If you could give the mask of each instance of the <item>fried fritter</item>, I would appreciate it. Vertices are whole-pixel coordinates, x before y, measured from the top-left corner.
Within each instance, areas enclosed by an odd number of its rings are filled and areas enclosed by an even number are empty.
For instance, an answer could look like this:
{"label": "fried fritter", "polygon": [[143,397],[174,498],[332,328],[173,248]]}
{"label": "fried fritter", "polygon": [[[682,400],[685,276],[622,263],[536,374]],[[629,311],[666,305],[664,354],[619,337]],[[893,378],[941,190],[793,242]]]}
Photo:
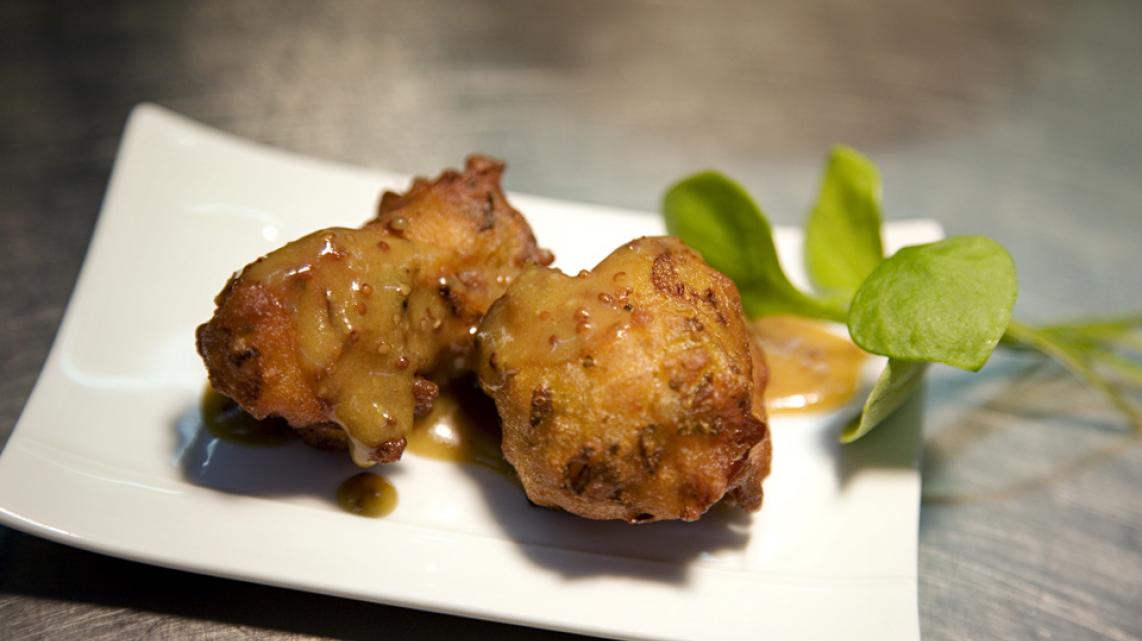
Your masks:
{"label": "fried fritter", "polygon": [[616,250],[592,270],[571,278],[555,269],[531,268],[523,272],[479,324],[478,370],[482,386],[494,399],[503,422],[503,453],[516,470],[530,501],[594,519],[619,519],[634,523],[672,519],[695,520],[724,496],[752,512],[761,506],[762,481],[769,472],[770,444],[762,397],[766,380],[765,358],[749,334],[735,285],[678,240],[667,237],[637,239]]}
{"label": "fried fritter", "polygon": [[197,330],[197,343],[215,389],[232,398],[254,417],[281,416],[299,430],[307,442],[323,448],[341,448],[351,442],[354,460],[362,465],[399,459],[415,414],[427,414],[438,391],[435,382],[465,368],[479,319],[525,265],[551,263],[551,253],[539,248],[525,219],[507,203],[498,183],[505,165],[486,157],[472,156],[463,172],[449,170],[433,181],[416,179],[406,194],[384,193],[375,219],[358,229],[333,228],[315,232],[255,261],[233,277],[216,299],[215,316]]}

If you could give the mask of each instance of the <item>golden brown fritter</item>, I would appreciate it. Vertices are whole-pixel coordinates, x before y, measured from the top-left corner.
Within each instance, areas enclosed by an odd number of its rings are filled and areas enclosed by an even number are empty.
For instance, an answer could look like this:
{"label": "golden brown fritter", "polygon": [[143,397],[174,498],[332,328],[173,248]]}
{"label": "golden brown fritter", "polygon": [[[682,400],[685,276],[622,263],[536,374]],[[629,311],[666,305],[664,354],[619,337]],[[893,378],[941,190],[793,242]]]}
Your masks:
{"label": "golden brown fritter", "polygon": [[571,278],[554,269],[531,268],[522,273],[484,318],[479,329],[479,376],[484,389],[494,398],[503,422],[503,452],[516,470],[531,501],[595,519],[619,519],[638,523],[669,519],[695,520],[724,496],[751,511],[761,507],[761,483],[769,469],[770,449],[762,396],[767,374],[762,353],[750,337],[735,286],[676,238],[641,238],[619,248],[592,270]]}
{"label": "golden brown fritter", "polygon": [[427,413],[438,390],[432,378],[442,379],[461,369],[473,345],[476,323],[525,265],[551,263],[551,253],[538,248],[527,221],[507,203],[498,183],[505,165],[486,157],[472,156],[463,172],[447,171],[433,181],[417,179],[406,194],[384,193],[375,219],[359,229],[333,228],[315,232],[253,262],[232,278],[217,298],[214,318],[197,329],[198,349],[206,364],[212,385],[256,417],[282,416],[310,443],[323,448],[344,448],[347,436],[359,465],[399,459],[415,413]]}

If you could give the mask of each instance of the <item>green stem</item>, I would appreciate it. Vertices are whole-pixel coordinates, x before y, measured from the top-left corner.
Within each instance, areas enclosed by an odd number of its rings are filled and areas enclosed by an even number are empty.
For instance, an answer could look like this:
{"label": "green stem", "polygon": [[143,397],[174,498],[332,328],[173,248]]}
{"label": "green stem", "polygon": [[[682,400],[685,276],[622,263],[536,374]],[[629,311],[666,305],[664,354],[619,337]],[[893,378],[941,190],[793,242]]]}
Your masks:
{"label": "green stem", "polygon": [[843,324],[847,323],[849,314],[847,306],[843,305],[831,300],[816,298],[812,298],[814,311],[816,311],[816,318]]}
{"label": "green stem", "polygon": [[1126,328],[1093,327],[1083,330],[1057,331],[1049,332],[1053,335],[1069,338],[1073,336],[1079,340],[1085,340],[1089,343],[1095,342],[1135,351],[1142,351],[1142,337]]}
{"label": "green stem", "polygon": [[1051,333],[1060,332],[1083,332],[1093,329],[1127,329],[1137,327],[1142,327],[1142,312],[1135,312],[1117,316],[1091,319],[1082,319],[1065,323],[1044,326],[1039,330]]}
{"label": "green stem", "polygon": [[847,306],[840,302],[809,295],[796,289],[791,288],[787,295],[788,299],[785,304],[776,304],[771,300],[762,301],[750,294],[748,290],[742,290],[741,299],[747,318],[754,319],[769,315],[791,315],[843,324],[847,323],[848,315]]}
{"label": "green stem", "polygon": [[1012,319],[1005,334],[1005,338],[1030,347],[1048,356],[1104,393],[1109,400],[1126,416],[1134,430],[1142,430],[1142,418],[1134,407],[1121,395],[1117,389],[1091,366],[1081,352],[1077,352],[1046,332],[1013,320]]}
{"label": "green stem", "polygon": [[1134,386],[1142,389],[1142,365],[1111,351],[1095,351],[1091,353],[1091,357],[1112,370],[1125,379]]}

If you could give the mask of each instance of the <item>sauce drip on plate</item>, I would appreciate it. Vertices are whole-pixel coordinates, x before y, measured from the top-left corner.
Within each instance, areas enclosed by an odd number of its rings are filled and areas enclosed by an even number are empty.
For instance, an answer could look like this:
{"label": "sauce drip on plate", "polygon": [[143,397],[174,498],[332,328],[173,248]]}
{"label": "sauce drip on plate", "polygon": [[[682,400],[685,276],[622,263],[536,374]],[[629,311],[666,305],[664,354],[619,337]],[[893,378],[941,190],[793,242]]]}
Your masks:
{"label": "sauce drip on plate", "polygon": [[245,445],[266,446],[283,444],[293,439],[295,434],[285,421],[275,418],[259,420],[248,414],[231,399],[215,391],[208,385],[203,394],[200,407],[203,425],[211,435],[221,440]]}
{"label": "sauce drip on plate", "polygon": [[816,411],[838,408],[850,400],[858,387],[865,354],[847,339],[835,335],[826,330],[823,323],[786,316],[769,316],[750,322],[751,331],[765,352],[770,371],[765,395],[767,411],[774,412]]}
{"label": "sauce drip on plate", "polygon": [[396,507],[398,500],[396,488],[384,477],[373,473],[361,472],[349,478],[340,485],[337,491],[337,502],[344,511],[361,516],[376,518],[383,517],[391,513]]}
{"label": "sauce drip on plate", "polygon": [[514,472],[503,457],[500,448],[500,425],[494,402],[475,387],[475,381],[470,378],[463,378],[442,389],[439,397],[434,401],[432,412],[415,420],[414,428],[407,438],[406,452],[422,457],[445,461],[475,464],[514,478]]}

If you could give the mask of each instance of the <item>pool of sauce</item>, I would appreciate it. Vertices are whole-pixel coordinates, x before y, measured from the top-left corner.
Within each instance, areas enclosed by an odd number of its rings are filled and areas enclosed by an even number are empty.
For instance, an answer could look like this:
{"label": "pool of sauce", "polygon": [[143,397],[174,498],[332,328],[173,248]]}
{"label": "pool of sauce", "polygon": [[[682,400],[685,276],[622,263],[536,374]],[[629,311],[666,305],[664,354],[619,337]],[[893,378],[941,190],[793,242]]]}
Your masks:
{"label": "pool of sauce", "polygon": [[337,491],[337,503],[344,511],[361,516],[376,518],[384,517],[389,514],[397,507],[398,497],[396,489],[386,478],[377,474],[366,472],[361,472],[342,482]]}
{"label": "pool of sauce", "polygon": [[440,396],[435,400],[430,413],[416,419],[413,430],[407,437],[406,452],[422,457],[445,461],[474,464],[514,478],[514,471],[504,459],[500,447],[500,420],[493,401],[477,388],[473,377],[465,377],[442,388]]}
{"label": "pool of sauce", "polygon": [[866,354],[848,340],[826,331],[824,323],[786,316],[769,316],[750,322],[751,331],[765,352],[769,369],[769,381],[765,392],[766,408],[771,412],[819,411],[837,408],[850,400],[856,392]]}
{"label": "pool of sauce", "polygon": [[215,391],[208,384],[201,398],[200,408],[203,425],[209,434],[221,440],[252,446],[266,446],[279,445],[295,439],[295,434],[285,421],[277,418],[258,420],[246,412],[231,399]]}

